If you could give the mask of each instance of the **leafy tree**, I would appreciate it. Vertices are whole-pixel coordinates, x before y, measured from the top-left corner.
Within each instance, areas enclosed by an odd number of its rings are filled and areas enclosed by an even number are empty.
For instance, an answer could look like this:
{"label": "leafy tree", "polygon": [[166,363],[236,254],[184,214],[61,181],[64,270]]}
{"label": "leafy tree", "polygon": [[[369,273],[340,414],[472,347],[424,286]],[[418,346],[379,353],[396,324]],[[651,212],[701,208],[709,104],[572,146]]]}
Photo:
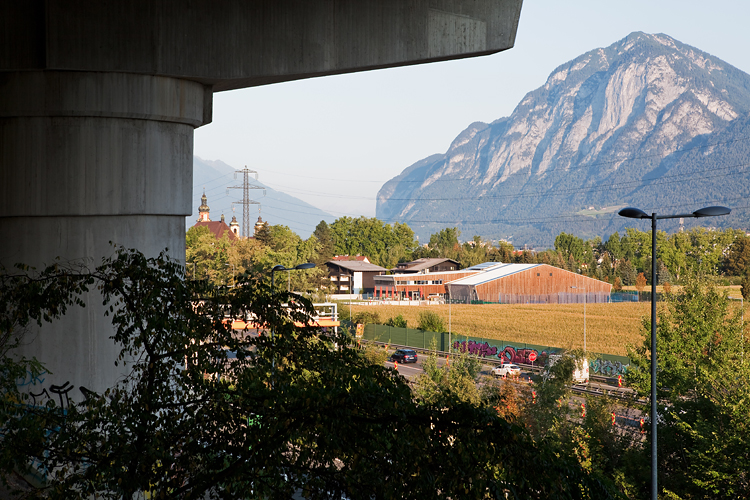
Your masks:
{"label": "leafy tree", "polygon": [[385,325],[393,327],[403,328],[407,328],[407,320],[403,317],[404,316],[400,314],[395,317],[390,318],[386,321]]}
{"label": "leafy tree", "polygon": [[437,250],[439,258],[440,257],[450,258],[454,260],[458,258],[459,248],[459,243],[458,239],[461,233],[456,227],[451,228],[445,228],[438,232],[431,235],[429,243],[429,248]]}
{"label": "leafy tree", "polygon": [[231,276],[231,269],[229,265],[228,252],[231,244],[227,235],[218,240],[208,228],[203,226],[189,228],[186,237],[186,267],[190,273],[190,277],[194,279],[207,279],[216,284],[227,284]]}
{"label": "leafy tree", "polygon": [[621,246],[620,238],[618,232],[614,232],[608,239],[604,246],[606,251],[610,254],[611,258],[615,262],[623,258],[623,254]]}
{"label": "leafy tree", "polygon": [[358,218],[342,217],[333,222],[330,226],[334,244],[335,253],[341,255],[363,255],[369,257],[372,263],[388,268],[392,268],[406,256],[410,256],[415,246],[413,231],[405,224],[396,223],[392,226],[374,218],[362,217]]}
{"label": "leafy tree", "polygon": [[476,405],[482,404],[481,392],[477,384],[481,371],[481,363],[477,357],[471,355],[465,350],[460,349],[451,357],[450,363],[439,367],[437,362],[436,347],[436,342],[433,338],[430,352],[427,358],[422,360],[423,372],[415,379],[415,395],[421,404],[437,405],[446,400],[459,401]]}
{"label": "leafy tree", "polygon": [[389,356],[388,351],[386,348],[378,346],[373,343],[368,342],[364,342],[360,351],[362,357],[369,363],[373,365],[381,366],[385,363]]}
{"label": "leafy tree", "polygon": [[591,260],[587,258],[587,247],[582,239],[570,234],[562,232],[555,238],[554,246],[555,250],[562,253],[563,257],[567,259],[571,257],[578,263]]}
{"label": "leafy tree", "polygon": [[723,271],[732,276],[743,276],[750,267],[750,238],[742,234],[737,237],[730,247],[722,261],[722,267]]}
{"label": "leafy tree", "polygon": [[462,268],[470,267],[477,264],[487,261],[487,245],[482,241],[480,237],[475,235],[471,242],[465,242],[461,247],[461,253],[459,259]]}
{"label": "leafy tree", "polygon": [[616,271],[622,281],[622,284],[626,286],[633,286],[636,282],[636,270],[630,261],[624,259],[617,267]]}
{"label": "leafy tree", "polygon": [[335,247],[332,230],[326,222],[323,220],[317,225],[313,234],[319,242],[319,247],[318,254],[314,262],[318,265],[322,265],[331,260],[335,254]]}
{"label": "leafy tree", "polygon": [[497,249],[499,258],[497,259],[499,262],[508,263],[512,262],[514,250],[514,246],[510,243],[505,241],[499,241]]}
{"label": "leafy tree", "polygon": [[433,311],[428,310],[420,311],[419,318],[419,323],[417,328],[424,331],[441,332],[445,331],[444,324],[442,318],[438,314]]}
{"label": "leafy tree", "polygon": [[364,311],[353,314],[353,323],[358,324],[381,324],[379,313],[376,311]]}
{"label": "leafy tree", "polygon": [[622,282],[620,277],[615,277],[615,279],[613,285],[613,290],[618,292],[621,291],[622,291]]}
{"label": "leafy tree", "polygon": [[[162,255],[151,260],[134,251],[121,251],[91,271],[52,266],[37,273],[0,273],[2,333],[18,339],[29,322],[52,321],[70,306],[82,305],[80,294],[96,286],[111,309],[116,341],[130,369],[126,379],[103,394],[88,393],[85,402],[72,402],[64,411],[52,401],[44,407],[34,406],[16,386],[17,369],[34,369],[33,363],[4,356],[2,362],[12,370],[2,370],[0,473],[3,477],[33,461],[48,477],[29,494],[52,499],[129,498],[146,491],[153,498],[288,498],[301,491],[308,498],[371,498],[375,490],[380,498],[612,498],[612,491],[603,478],[581,467],[566,451],[536,443],[522,427],[513,425],[486,406],[448,397],[415,405],[408,383],[396,371],[371,363],[342,336],[329,336],[315,329],[295,326],[309,320],[310,303],[300,296],[270,290],[264,281],[242,278],[241,286],[214,288],[204,281],[184,281],[181,266]],[[223,318],[252,318],[261,331],[259,337],[230,330]]]}
{"label": "leafy tree", "polygon": [[742,276],[741,287],[741,293],[744,300],[750,300],[750,269]]}
{"label": "leafy tree", "polygon": [[644,275],[644,273],[639,273],[636,279],[636,284],[635,282],[636,290],[640,292],[644,290],[647,283],[647,281]]}
{"label": "leafy tree", "polygon": [[[738,498],[747,494],[750,477],[750,455],[746,452],[750,432],[747,415],[750,410],[750,364],[745,355],[749,346],[742,331],[741,312],[731,306],[726,292],[721,292],[707,280],[689,277],[679,292],[665,292],[665,301],[659,311],[657,327],[659,380],[657,386],[659,413],[659,485],[674,498]],[[644,341],[641,345],[630,348],[631,370],[628,375],[629,382],[642,398],[650,398],[650,317],[643,320]]]}

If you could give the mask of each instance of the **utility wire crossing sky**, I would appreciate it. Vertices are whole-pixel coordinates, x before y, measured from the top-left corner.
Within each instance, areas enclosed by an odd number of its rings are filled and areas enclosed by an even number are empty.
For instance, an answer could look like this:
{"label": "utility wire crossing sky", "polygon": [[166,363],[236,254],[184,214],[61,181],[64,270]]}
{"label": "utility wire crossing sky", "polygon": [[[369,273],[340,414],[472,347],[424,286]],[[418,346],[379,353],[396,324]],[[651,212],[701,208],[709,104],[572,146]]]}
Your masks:
{"label": "utility wire crossing sky", "polygon": [[[195,131],[195,154],[206,160],[220,160],[239,170],[246,167],[258,171],[260,181],[278,191],[286,192],[335,216],[374,216],[376,193],[384,183],[415,162],[435,153],[445,153],[453,139],[473,121],[490,122],[509,115],[527,93],[541,86],[556,67],[592,49],[608,46],[635,31],[666,34],[723,60],[746,72],[750,72],[750,32],[745,25],[750,17],[750,2],[721,0],[710,3],[686,0],[603,2],[599,0],[577,0],[566,2],[547,0],[526,0],[522,9],[515,47],[491,56],[296,81],[214,94],[214,122]],[[231,176],[206,186],[210,207],[231,215],[231,202],[241,199],[241,192],[226,194],[225,187]],[[285,210],[288,221],[270,221],[291,226],[302,207],[274,207],[276,211]],[[727,166],[726,176],[748,169],[749,164]],[[195,185],[194,196],[197,208],[204,185]],[[614,183],[581,190],[617,188]],[[723,175],[715,171],[695,174]]]}

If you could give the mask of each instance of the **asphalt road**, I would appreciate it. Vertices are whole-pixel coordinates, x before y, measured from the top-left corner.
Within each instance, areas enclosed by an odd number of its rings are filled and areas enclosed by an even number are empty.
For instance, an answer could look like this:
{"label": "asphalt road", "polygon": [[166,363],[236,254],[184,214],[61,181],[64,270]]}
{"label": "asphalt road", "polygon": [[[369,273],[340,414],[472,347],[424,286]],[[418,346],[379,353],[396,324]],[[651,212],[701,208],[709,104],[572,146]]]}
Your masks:
{"label": "asphalt road", "polygon": [[[640,420],[643,415],[637,410],[624,405],[616,405],[614,409],[616,416],[616,425],[621,429],[630,429],[636,433],[640,426]],[[609,383],[593,381],[588,384],[577,384],[573,386],[574,391],[580,391],[585,393],[615,396],[623,396],[633,392],[629,389],[616,387]],[[398,363],[397,371],[410,381],[415,380],[418,375],[423,372],[421,356],[417,362],[408,364]],[[582,395],[573,394],[567,404],[576,412],[583,411],[582,405],[586,400]],[[525,383],[531,383],[531,373],[522,371],[518,382]],[[491,375],[492,365],[483,365],[482,374]],[[445,366],[446,362],[445,358],[437,358],[438,366]],[[396,368],[395,363],[389,360],[385,362],[385,367]]]}

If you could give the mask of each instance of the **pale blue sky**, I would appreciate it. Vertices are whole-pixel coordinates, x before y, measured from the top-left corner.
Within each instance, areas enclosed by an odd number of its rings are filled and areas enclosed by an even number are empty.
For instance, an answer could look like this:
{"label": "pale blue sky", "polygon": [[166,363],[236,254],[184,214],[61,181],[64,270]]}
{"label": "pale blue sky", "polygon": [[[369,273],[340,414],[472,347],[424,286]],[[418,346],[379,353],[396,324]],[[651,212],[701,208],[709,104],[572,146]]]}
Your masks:
{"label": "pale blue sky", "polygon": [[[208,160],[219,159],[239,169],[245,165],[259,172],[259,179],[267,185],[307,201],[335,216],[375,216],[375,195],[383,183],[427,155],[445,152],[454,137],[473,121],[489,122],[509,115],[526,93],[542,85],[554,68],[594,48],[607,46],[634,31],[666,34],[713,55],[750,73],[750,3],[745,0],[720,0],[708,1],[674,0],[524,0],[514,49],[479,58],[312,79],[215,94],[213,123],[195,131],[195,155]],[[211,206],[231,214],[231,198],[211,200]],[[194,199],[199,200],[201,186],[195,186]]]}

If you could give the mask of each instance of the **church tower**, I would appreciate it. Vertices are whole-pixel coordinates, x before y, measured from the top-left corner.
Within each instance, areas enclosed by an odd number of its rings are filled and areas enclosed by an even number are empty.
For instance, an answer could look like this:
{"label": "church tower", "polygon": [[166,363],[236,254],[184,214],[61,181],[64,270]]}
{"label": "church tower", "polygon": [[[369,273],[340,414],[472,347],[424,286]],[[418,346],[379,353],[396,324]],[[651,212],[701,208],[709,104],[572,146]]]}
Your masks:
{"label": "church tower", "polygon": [[209,206],[207,204],[207,198],[204,192],[201,198],[202,203],[199,207],[199,217],[198,222],[210,222],[209,214],[210,212]]}
{"label": "church tower", "polygon": [[263,221],[261,217],[259,215],[258,220],[254,226],[254,235],[257,236],[258,232],[268,225],[268,223]]}
{"label": "church tower", "polygon": [[232,219],[229,225],[231,231],[239,238],[240,236],[239,231],[240,233],[240,227],[235,215],[233,215]]}

